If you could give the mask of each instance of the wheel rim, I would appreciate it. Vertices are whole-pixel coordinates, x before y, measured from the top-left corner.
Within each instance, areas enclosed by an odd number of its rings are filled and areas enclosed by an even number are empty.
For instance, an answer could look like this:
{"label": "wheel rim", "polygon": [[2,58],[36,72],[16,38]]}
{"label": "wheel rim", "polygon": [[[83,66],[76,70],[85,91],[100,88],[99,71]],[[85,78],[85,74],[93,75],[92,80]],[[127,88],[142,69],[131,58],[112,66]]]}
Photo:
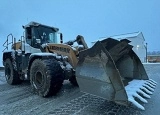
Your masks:
{"label": "wheel rim", "polygon": [[6,74],[5,76],[7,80],[9,80],[11,76],[11,70],[9,65],[7,63],[6,66],[6,70],[5,68]]}
{"label": "wheel rim", "polygon": [[43,86],[43,74],[39,71],[38,70],[35,74],[34,82],[36,86],[36,88]]}

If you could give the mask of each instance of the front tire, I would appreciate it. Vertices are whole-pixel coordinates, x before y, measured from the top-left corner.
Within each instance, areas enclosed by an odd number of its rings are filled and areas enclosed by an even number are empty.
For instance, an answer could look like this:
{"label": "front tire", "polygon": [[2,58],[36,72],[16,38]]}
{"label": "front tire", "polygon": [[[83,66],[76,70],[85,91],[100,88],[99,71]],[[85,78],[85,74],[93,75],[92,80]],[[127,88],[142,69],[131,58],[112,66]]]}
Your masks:
{"label": "front tire", "polygon": [[48,59],[40,60],[42,59],[37,59],[35,60],[34,60],[31,66],[30,73],[30,80],[33,91],[39,95],[43,97],[46,97],[54,95],[61,89],[64,78],[63,77],[63,71],[58,62],[54,59]]}
{"label": "front tire", "polygon": [[74,76],[76,75],[72,76],[69,80],[72,85],[77,86],[78,86],[77,79],[76,81],[76,76]]}
{"label": "front tire", "polygon": [[10,59],[9,58],[5,60],[5,75],[7,83],[11,85],[14,85],[22,83],[22,81],[19,76],[18,72],[13,68],[13,65]]}

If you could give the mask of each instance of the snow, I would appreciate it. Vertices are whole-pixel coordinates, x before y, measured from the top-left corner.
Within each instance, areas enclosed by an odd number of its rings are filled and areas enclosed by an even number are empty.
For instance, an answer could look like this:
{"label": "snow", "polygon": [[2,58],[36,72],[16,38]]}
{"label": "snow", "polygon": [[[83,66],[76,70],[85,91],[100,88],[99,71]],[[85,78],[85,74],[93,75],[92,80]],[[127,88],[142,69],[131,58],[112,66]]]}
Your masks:
{"label": "snow", "polygon": [[71,63],[65,62],[66,66],[66,70],[71,70],[73,67],[69,64]]}
{"label": "snow", "polygon": [[49,45],[46,43],[41,45],[43,49],[44,48]]}
{"label": "snow", "polygon": [[45,55],[50,56],[55,56],[57,55],[52,53],[48,53],[42,52],[44,53],[34,53],[30,55],[30,57],[33,56],[37,55],[40,56],[47,56]]}
{"label": "snow", "polygon": [[[150,98],[150,96],[154,90],[155,87],[157,83],[153,80],[151,79],[147,80],[133,80],[130,82],[129,83],[125,88],[128,98],[128,102],[129,101],[134,105],[142,110],[145,110],[145,108],[133,98],[137,97],[135,98],[137,98],[144,103],[148,103],[146,99],[144,98]],[[139,95],[140,94],[142,95]]]}
{"label": "snow", "polygon": [[142,63],[145,65],[151,65],[149,64],[153,65],[152,64],[156,65],[160,65],[160,63]]}
{"label": "snow", "polygon": [[5,82],[1,81],[0,80],[0,85],[5,84]]}
{"label": "snow", "polygon": [[16,51],[12,49],[11,50],[7,50],[3,51],[7,53],[8,52]]}
{"label": "snow", "polygon": [[15,51],[12,51],[12,59],[13,59],[12,63],[15,70],[17,70],[17,66],[16,62]]}
{"label": "snow", "polygon": [[60,59],[67,60],[68,60],[68,56],[64,56],[64,57],[60,55],[59,55],[56,53],[50,53],[44,52],[42,53],[34,53],[30,55],[30,59],[32,56],[52,56],[56,58],[58,60],[62,60]]}

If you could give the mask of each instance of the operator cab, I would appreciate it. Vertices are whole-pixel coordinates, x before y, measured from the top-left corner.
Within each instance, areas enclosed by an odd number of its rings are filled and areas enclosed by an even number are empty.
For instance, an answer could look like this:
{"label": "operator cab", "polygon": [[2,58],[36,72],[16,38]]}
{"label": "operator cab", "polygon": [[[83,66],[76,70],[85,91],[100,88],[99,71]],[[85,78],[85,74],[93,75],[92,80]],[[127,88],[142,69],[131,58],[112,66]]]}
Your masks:
{"label": "operator cab", "polygon": [[52,27],[44,25],[34,22],[30,22],[30,23],[22,27],[25,29],[25,33],[26,43],[35,48],[39,48],[40,46],[41,45],[47,43],[57,43],[59,42],[57,38],[57,36],[59,29],[57,28]]}

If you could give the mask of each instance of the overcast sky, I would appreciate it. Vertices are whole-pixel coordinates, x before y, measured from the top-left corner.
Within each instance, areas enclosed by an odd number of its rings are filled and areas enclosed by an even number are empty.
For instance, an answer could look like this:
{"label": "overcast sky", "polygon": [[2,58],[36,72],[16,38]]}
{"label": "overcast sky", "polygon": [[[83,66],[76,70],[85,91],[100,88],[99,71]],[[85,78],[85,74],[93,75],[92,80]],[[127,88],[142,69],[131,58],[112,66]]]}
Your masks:
{"label": "overcast sky", "polygon": [[[135,32],[139,31],[142,32],[148,45],[148,51],[156,51],[160,50],[160,40],[159,42],[160,34],[160,0],[0,0],[0,15],[1,13],[0,20],[0,51],[3,49],[2,44],[6,39],[6,36],[11,32],[18,40],[23,33],[22,25],[29,23],[30,21],[34,21],[51,26],[58,27],[63,34],[64,41],[75,39],[78,34],[83,35],[89,45],[91,41],[95,41],[101,37],[117,35],[122,34]],[[0,57],[3,55],[0,53]]]}

